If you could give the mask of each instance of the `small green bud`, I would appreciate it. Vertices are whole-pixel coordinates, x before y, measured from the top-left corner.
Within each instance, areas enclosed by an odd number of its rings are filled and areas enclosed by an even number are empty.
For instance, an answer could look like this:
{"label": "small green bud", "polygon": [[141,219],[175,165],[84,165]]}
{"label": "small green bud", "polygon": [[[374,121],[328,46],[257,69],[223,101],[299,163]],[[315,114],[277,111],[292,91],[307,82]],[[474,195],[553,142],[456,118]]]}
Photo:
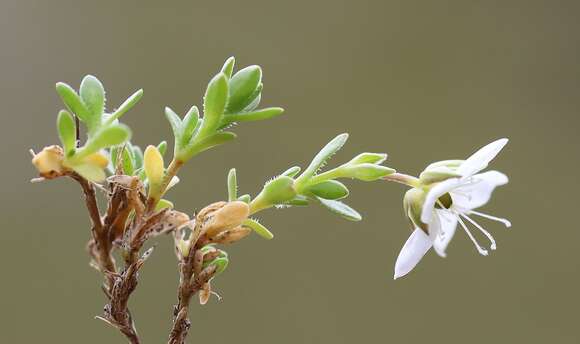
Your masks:
{"label": "small green bud", "polygon": [[348,162],[346,165],[355,165],[367,163],[374,164],[380,164],[386,160],[387,158],[387,154],[381,153],[361,153]]}
{"label": "small green bud", "polygon": [[273,206],[277,204],[282,204],[291,200],[297,196],[297,193],[294,187],[294,181],[291,177],[283,176],[278,176],[278,177],[266,183],[262,190],[250,204],[250,213],[252,214],[256,212]]}
{"label": "small green bud", "polygon": [[253,99],[251,97],[261,82],[262,74],[261,67],[253,65],[255,66],[249,66],[240,70],[232,76],[229,82],[229,98],[226,111],[228,113],[237,113],[241,111],[250,104]]}
{"label": "small green bud", "polygon": [[344,198],[348,196],[349,192],[348,188],[343,184],[335,180],[328,180],[308,187],[306,192],[310,192],[317,196],[322,198],[327,199],[335,200]]}
{"label": "small green bud", "polygon": [[363,164],[352,165],[344,165],[338,168],[340,175],[344,177],[348,177],[358,179],[364,181],[374,181],[386,176],[395,172],[395,170],[391,168],[385,166],[377,165],[370,163],[361,163]]}

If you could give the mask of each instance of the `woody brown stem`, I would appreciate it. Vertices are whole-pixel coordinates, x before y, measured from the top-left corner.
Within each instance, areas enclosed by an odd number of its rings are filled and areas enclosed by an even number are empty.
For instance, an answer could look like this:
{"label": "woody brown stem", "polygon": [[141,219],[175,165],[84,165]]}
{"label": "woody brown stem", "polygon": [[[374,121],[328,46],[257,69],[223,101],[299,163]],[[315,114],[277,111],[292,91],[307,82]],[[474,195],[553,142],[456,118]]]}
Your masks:
{"label": "woody brown stem", "polygon": [[[83,190],[86,205],[91,219],[92,225],[91,233],[94,246],[96,262],[99,268],[103,273],[108,272],[116,272],[116,268],[114,260],[111,253],[112,247],[110,240],[109,242],[108,234],[103,225],[96,197],[95,189],[92,183],[76,173],[71,173],[70,177],[77,181]],[[111,285],[111,281],[109,281],[109,288]]]}
{"label": "woody brown stem", "polygon": [[[194,276],[191,264],[192,260],[189,260],[181,264],[180,271],[180,285],[178,289],[178,303],[175,307],[174,312],[174,322],[169,337],[168,344],[184,344],[191,325],[188,315],[191,298],[197,294],[202,289],[205,284],[209,282],[216,272],[217,267],[214,265],[209,266]],[[201,250],[199,249],[192,254],[199,257]]]}

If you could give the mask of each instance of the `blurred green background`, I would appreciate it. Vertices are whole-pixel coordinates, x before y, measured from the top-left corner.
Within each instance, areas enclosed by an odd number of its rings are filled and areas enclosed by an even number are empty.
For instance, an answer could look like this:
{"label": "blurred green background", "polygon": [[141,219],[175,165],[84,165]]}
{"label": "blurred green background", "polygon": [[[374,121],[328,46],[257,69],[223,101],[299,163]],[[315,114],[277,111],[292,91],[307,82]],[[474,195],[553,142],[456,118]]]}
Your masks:
{"label": "blurred green background", "polygon": [[[485,211],[512,219],[513,229],[482,221],[498,240],[498,250],[489,257],[479,256],[463,232],[459,232],[444,260],[431,251],[414,272],[399,281],[391,280],[395,258],[410,232],[401,209],[403,186],[384,183],[351,183],[350,203],[364,215],[363,223],[347,222],[316,206],[263,213],[262,219],[277,235],[270,243],[255,236],[229,249],[232,265],[213,284],[224,300],[193,307],[191,343],[423,343],[579,343],[580,271],[578,205],[580,78],[579,1],[181,1],[43,1],[3,0],[0,4],[0,60],[2,188],[1,226],[0,343],[124,343],[119,333],[92,318],[101,312],[104,300],[99,289],[100,277],[88,266],[84,246],[88,236],[88,220],[77,185],[68,179],[30,185],[34,172],[27,150],[56,143],[55,115],[62,106],[54,90],[54,82],[65,81],[77,87],[83,74],[94,73],[106,84],[109,108],[117,106],[134,90],[143,86],[146,97],[123,120],[134,129],[134,142],[143,145],[170,138],[170,129],[161,111],[166,104],[182,113],[192,104],[200,105],[205,84],[228,56],[235,55],[239,66],[259,63],[265,71],[264,106],[285,106],[287,115],[271,121],[239,125],[239,140],[197,157],[182,172],[182,185],[169,193],[178,208],[191,212],[226,196],[225,179],[228,168],[237,167],[242,192],[256,193],[264,181],[295,163],[304,166],[319,147],[340,132],[349,131],[352,139],[332,163],[343,162],[359,151],[385,151],[390,154],[388,164],[404,172],[418,174],[429,161],[464,157],[493,139],[506,136],[512,140],[492,166],[509,174],[512,183],[498,190]],[[177,284],[177,269],[169,240],[162,238],[141,274],[141,284],[131,303],[144,343],[165,343]]]}

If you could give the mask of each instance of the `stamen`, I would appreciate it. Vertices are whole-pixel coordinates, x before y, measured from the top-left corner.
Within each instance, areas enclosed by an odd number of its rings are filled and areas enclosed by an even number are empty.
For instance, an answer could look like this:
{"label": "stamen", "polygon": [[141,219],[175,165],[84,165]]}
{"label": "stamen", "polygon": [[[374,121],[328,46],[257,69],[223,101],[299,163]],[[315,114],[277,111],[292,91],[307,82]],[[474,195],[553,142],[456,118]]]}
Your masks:
{"label": "stamen", "polygon": [[490,241],[491,242],[490,249],[492,250],[496,250],[496,242],[492,235],[486,230],[482,227],[476,222],[465,214],[459,214],[462,216],[466,219],[482,232]]}
{"label": "stamen", "polygon": [[508,220],[504,218],[501,218],[493,216],[483,213],[471,210],[467,213],[470,214],[472,214],[485,218],[502,223],[508,228],[512,227],[511,226],[511,222]]}
{"label": "stamen", "polygon": [[455,213],[456,217],[457,217],[458,221],[461,225],[473,243],[480,254],[486,256],[488,255],[488,251],[482,248],[477,241],[473,235],[469,230],[461,218],[457,213]]}

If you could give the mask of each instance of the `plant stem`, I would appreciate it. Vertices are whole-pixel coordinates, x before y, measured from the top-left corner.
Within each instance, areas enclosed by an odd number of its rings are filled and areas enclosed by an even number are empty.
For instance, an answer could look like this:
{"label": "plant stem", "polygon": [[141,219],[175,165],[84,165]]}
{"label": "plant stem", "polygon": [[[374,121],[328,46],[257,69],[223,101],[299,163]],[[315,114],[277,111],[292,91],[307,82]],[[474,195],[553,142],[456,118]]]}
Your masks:
{"label": "plant stem", "polygon": [[387,181],[394,182],[406,185],[412,187],[416,187],[420,186],[420,182],[419,179],[413,176],[408,175],[400,173],[394,173],[389,175],[382,178],[382,179]]}

